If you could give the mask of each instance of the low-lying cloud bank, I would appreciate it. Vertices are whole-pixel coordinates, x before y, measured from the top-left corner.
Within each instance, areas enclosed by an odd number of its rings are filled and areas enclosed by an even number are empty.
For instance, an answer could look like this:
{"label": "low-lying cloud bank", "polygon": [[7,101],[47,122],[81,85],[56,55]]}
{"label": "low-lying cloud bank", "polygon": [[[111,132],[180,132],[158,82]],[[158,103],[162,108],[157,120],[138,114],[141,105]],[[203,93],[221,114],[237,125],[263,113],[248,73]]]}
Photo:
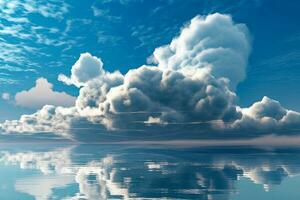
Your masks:
{"label": "low-lying cloud bank", "polygon": [[235,91],[237,84],[245,79],[247,62],[251,48],[248,30],[244,24],[235,24],[229,15],[213,14],[205,17],[197,16],[187,25],[183,28],[180,34],[172,40],[170,44],[156,48],[150,59],[153,65],[146,65],[130,70],[125,74],[118,72],[109,72],[104,69],[102,60],[87,53],[82,54],[71,70],[71,76],[59,75],[59,80],[69,85],[73,84],[81,89],[75,106],[67,108],[51,106],[47,105],[32,115],[24,115],[18,120],[6,121],[0,125],[4,134],[17,133],[51,132],[65,137],[78,139],[76,132],[91,130],[93,134],[89,136],[91,140],[102,134],[137,135],[141,137],[152,137],[156,133],[162,136],[173,133],[177,135],[183,134],[187,137],[199,137],[207,135],[225,138],[233,132],[238,132],[237,137],[246,137],[261,136],[267,134],[288,134],[287,130],[291,130],[300,127],[300,113],[286,109],[278,102],[267,97],[247,108],[242,108],[237,105],[237,98]]}

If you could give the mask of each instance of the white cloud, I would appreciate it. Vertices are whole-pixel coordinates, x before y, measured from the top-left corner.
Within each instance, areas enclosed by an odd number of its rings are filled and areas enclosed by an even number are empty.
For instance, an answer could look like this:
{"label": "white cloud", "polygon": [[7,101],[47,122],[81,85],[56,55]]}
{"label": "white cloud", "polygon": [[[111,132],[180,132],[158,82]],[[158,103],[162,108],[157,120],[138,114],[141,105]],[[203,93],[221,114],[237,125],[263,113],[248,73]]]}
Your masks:
{"label": "white cloud", "polygon": [[263,97],[261,101],[256,102],[248,108],[238,108],[242,114],[242,117],[233,122],[229,127],[235,129],[253,130],[254,131],[258,130],[263,131],[287,130],[293,131],[294,128],[300,127],[300,113],[290,110],[284,108],[278,101],[271,99],[267,97]]}
{"label": "white cloud", "polygon": [[82,54],[81,54],[78,60],[72,67],[71,72],[71,76],[70,78],[62,74],[59,75],[58,80],[62,81],[68,85],[74,84],[78,87],[83,86],[89,81],[93,79],[98,78],[102,75],[104,74],[103,65],[102,60],[88,53],[84,53]]}
{"label": "white cloud", "polygon": [[46,105],[40,110],[33,114],[29,115],[22,115],[19,120],[7,120],[0,125],[1,129],[6,131],[4,133],[16,133],[25,134],[23,133],[29,134],[34,133],[51,132],[58,135],[63,136],[61,137],[71,138],[68,131],[71,127],[72,122],[78,120],[78,116],[75,109],[73,108],[53,107],[55,106]]}
{"label": "white cloud", "polygon": [[2,99],[5,100],[10,100],[10,94],[8,93],[2,93]]}
{"label": "white cloud", "polygon": [[[124,76],[123,83],[104,89],[87,84],[82,90],[96,95],[91,96],[85,95],[84,99],[81,92],[78,98],[76,105],[85,105],[83,107],[89,107],[89,104],[81,102],[93,102],[98,116],[102,117],[102,123],[109,128],[116,129],[124,129],[136,126],[133,122],[138,121],[148,121],[149,117],[155,118],[162,123],[173,123],[178,122],[183,123],[193,121],[228,120],[234,120],[240,116],[235,107],[235,102],[236,94],[229,89],[235,87],[235,85],[245,77],[245,69],[250,48],[248,37],[248,32],[245,26],[240,24],[234,24],[229,16],[225,15],[216,14],[205,17],[207,18],[196,17],[182,30],[180,35],[171,42],[171,44],[158,48],[154,51],[154,58],[158,66],[142,66],[138,68],[129,70]],[[130,114],[125,117],[118,113],[136,113],[141,111],[145,115],[138,115]],[[83,109],[76,107],[79,111]],[[101,82],[101,86],[106,85]]]}
{"label": "white cloud", "polygon": [[250,45],[247,27],[243,24],[234,24],[230,16],[218,14],[214,14],[203,17],[198,16],[192,19],[190,24],[183,29],[178,37],[172,40],[172,44],[157,48],[154,52],[154,56],[160,68],[174,69],[191,68],[205,69],[218,79],[222,77],[230,79],[230,85],[234,87],[245,78],[245,70],[250,50]]}
{"label": "white cloud", "polygon": [[23,91],[19,92],[15,95],[15,100],[17,105],[30,108],[40,108],[46,105],[64,106],[69,107],[74,105],[75,103],[76,98],[67,94],[67,93],[63,92],[59,92],[53,91],[53,85],[47,81],[48,80],[44,78],[40,78],[36,80],[36,84],[34,87],[27,91]]}
{"label": "white cloud", "polygon": [[[82,123],[92,122],[101,127],[106,126],[106,132],[113,131],[120,131],[126,135],[133,134],[133,129],[144,132],[145,137],[154,135],[158,131],[161,137],[174,131],[184,135],[201,136],[204,130],[213,138],[215,132],[226,131],[224,135],[218,133],[218,137],[228,137],[228,132],[240,131],[238,137],[254,137],[257,130],[261,134],[268,134],[272,132],[280,134],[286,134],[280,130],[300,127],[300,113],[286,109],[277,102],[266,97],[247,108],[242,108],[237,105],[235,90],[236,85],[245,78],[247,62],[250,50],[249,32],[244,24],[235,24],[229,15],[213,14],[204,17],[198,16],[192,19],[190,23],[184,27],[178,37],[174,38],[170,44],[155,49],[152,58],[153,66],[145,65],[130,70],[124,75],[117,71],[111,73],[104,70],[102,60],[88,53],[81,54],[79,60],[72,66],[70,78],[61,74],[58,79],[67,84],[73,84],[81,88],[74,107],[66,109],[60,107],[46,106],[35,114],[22,116],[20,120],[8,121],[4,122],[1,127],[5,133],[16,132],[25,132],[50,131],[73,139],[72,128],[76,126],[86,126]],[[97,138],[95,134],[91,139]],[[146,134],[149,130],[152,134]],[[27,100],[28,104],[33,103]]]}

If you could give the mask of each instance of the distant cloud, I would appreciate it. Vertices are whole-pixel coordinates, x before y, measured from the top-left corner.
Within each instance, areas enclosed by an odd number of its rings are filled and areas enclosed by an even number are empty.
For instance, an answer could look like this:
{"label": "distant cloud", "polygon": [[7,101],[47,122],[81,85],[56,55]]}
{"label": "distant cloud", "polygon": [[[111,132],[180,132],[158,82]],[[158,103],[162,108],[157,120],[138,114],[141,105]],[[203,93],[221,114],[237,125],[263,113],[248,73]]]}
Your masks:
{"label": "distant cloud", "polygon": [[8,93],[2,93],[2,95],[1,96],[3,100],[10,100],[10,94]]}
{"label": "distant cloud", "polygon": [[[49,131],[68,138],[77,138],[75,129],[96,127],[102,130],[100,137],[104,134],[113,132],[125,137],[139,137],[143,138],[158,136],[161,140],[169,135],[180,133],[175,137],[201,137],[206,136],[212,138],[218,137],[224,138],[236,132],[235,137],[256,137],[272,133],[276,134],[287,134],[284,130],[300,128],[300,113],[286,109],[278,102],[267,97],[247,108],[241,108],[237,103],[236,87],[246,76],[246,67],[251,48],[248,30],[244,24],[235,24],[230,16],[216,13],[205,17],[197,16],[187,25],[182,29],[180,35],[172,40],[170,44],[156,48],[151,58],[152,65],[145,65],[129,70],[125,75],[117,71],[111,73],[104,70],[101,59],[86,53],[81,54],[78,60],[72,67],[70,77],[60,74],[58,79],[68,85],[72,84],[81,88],[74,107],[66,108],[51,106],[46,106],[32,115],[23,115],[20,120],[6,121],[0,125],[4,133],[26,133],[42,131]],[[64,97],[74,103],[74,98],[67,95],[51,91],[53,86],[43,79],[35,87],[16,96],[16,100],[27,106],[34,105],[42,106],[44,104],[62,105],[66,100],[57,102],[56,96]],[[48,95],[53,102],[41,101],[40,96],[46,97]],[[85,135],[90,140],[95,140],[97,135],[94,130],[92,136]]]}
{"label": "distant cloud", "polygon": [[36,84],[34,87],[27,91],[23,91],[19,92],[15,95],[15,100],[17,105],[30,108],[34,108],[34,109],[43,107],[45,105],[66,106],[69,107],[69,106],[73,106],[75,103],[76,98],[67,94],[64,92],[59,92],[53,91],[53,85],[47,81],[48,80],[44,78],[40,78],[36,80]]}
{"label": "distant cloud", "polygon": [[[255,130],[259,130],[267,132],[272,131],[281,130],[283,135],[284,133],[292,134],[293,129],[300,128],[300,113],[290,110],[286,109],[277,101],[269,98],[265,96],[261,101],[256,102],[248,108],[239,108],[242,117],[230,125],[230,128],[241,130],[247,130],[253,132],[250,134],[254,134]],[[291,132],[287,131],[290,130]]]}
{"label": "distant cloud", "polygon": [[109,9],[103,9],[99,8],[94,5],[91,6],[91,7],[94,17],[100,17],[111,22],[116,22],[121,20],[121,17],[119,16],[115,16],[111,14]]}

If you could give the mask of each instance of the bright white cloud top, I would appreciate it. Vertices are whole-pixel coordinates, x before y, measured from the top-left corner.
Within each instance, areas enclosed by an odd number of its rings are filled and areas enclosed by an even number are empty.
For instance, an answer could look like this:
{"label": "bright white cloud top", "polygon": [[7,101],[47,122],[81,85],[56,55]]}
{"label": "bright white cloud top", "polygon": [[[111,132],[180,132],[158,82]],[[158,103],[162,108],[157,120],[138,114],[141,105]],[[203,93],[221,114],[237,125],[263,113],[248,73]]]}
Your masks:
{"label": "bright white cloud top", "polygon": [[70,78],[62,74],[59,75],[58,79],[63,82],[69,85],[73,84],[78,87],[83,86],[89,81],[93,79],[99,78],[104,72],[103,67],[102,69],[103,65],[102,60],[88,53],[83,53],[78,60],[73,66],[71,70],[71,76]]}
{"label": "bright white cloud top", "polygon": [[[128,136],[136,130],[140,136],[147,137],[156,132],[162,135],[172,132],[176,132],[201,136],[202,132],[227,132],[221,137],[226,137],[230,131],[243,130],[243,133],[239,133],[239,137],[255,136],[273,133],[279,130],[283,130],[300,126],[300,113],[285,109],[277,101],[264,97],[261,102],[257,102],[248,108],[241,108],[236,104],[237,98],[234,91],[237,84],[245,78],[247,62],[251,47],[247,27],[243,24],[235,24],[229,15],[214,14],[204,17],[196,16],[187,26],[183,28],[179,36],[173,39],[170,44],[155,49],[152,58],[153,66],[146,65],[130,70],[124,75],[117,71],[112,73],[105,71],[101,60],[87,53],[81,55],[78,61],[72,66],[70,78],[61,74],[58,79],[67,84],[73,84],[81,88],[74,107],[65,108],[52,106],[46,106],[32,115],[23,115],[20,120],[6,121],[0,125],[4,133],[31,133],[47,131],[69,138],[75,138],[74,129],[90,128],[96,126],[102,129],[101,133],[121,133]],[[97,137],[97,132],[93,131],[90,139]]]}

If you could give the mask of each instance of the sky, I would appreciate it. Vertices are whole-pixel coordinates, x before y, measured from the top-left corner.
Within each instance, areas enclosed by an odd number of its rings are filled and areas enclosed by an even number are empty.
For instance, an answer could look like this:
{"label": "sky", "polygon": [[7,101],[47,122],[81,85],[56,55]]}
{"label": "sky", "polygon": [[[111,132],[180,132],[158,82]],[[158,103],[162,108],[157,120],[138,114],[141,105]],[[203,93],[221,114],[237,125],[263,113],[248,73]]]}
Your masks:
{"label": "sky", "polygon": [[[272,99],[281,103],[278,109],[284,113],[288,110],[300,111],[300,91],[298,85],[300,81],[300,28],[298,24],[300,3],[296,1],[252,0],[232,1],[201,0],[166,0],[162,1],[128,0],[102,0],[68,1],[54,0],[48,1],[18,0],[2,0],[0,4],[2,8],[0,12],[0,82],[0,92],[1,96],[0,105],[0,121],[18,119],[21,115],[34,113],[46,104],[69,107],[74,106],[77,97],[84,93],[88,93],[88,81],[109,73],[110,78],[103,78],[115,87],[122,81],[124,75],[131,69],[136,69],[143,65],[162,65],[165,54],[161,56],[152,55],[156,48],[170,44],[175,38],[180,36],[182,30],[190,24],[192,19],[198,18],[199,23],[207,17],[216,13],[231,19],[224,19],[226,23],[233,23],[231,34],[227,35],[228,31],[226,27],[219,31],[224,31],[224,39],[222,34],[218,35],[208,28],[207,32],[220,45],[228,45],[227,40],[234,51],[232,57],[223,56],[229,60],[215,60],[233,66],[225,69],[214,66],[207,70],[212,70],[211,75],[219,79],[227,77],[230,81],[227,88],[221,88],[222,98],[226,99],[226,109],[219,113],[223,108],[216,106],[217,111],[209,114],[205,111],[192,119],[183,119],[184,123],[218,120],[227,118],[234,119],[226,115],[228,105],[250,108],[253,103],[261,101],[264,96],[268,96],[263,103],[274,103]],[[144,121],[164,124],[179,123],[178,119],[173,119],[175,115],[164,119],[150,115],[146,120],[138,118],[133,121]],[[112,123],[102,119],[94,119],[96,114],[91,109],[88,115],[80,113],[80,117],[86,117],[89,122],[104,124]],[[268,114],[264,116],[245,111],[261,118],[272,117],[278,121],[278,113]],[[164,104],[160,102],[160,110],[149,109],[153,112],[166,112]],[[121,108],[113,110],[120,112],[136,112],[140,109],[127,110]],[[210,64],[215,65],[213,54],[213,58],[202,58]],[[237,31],[235,24],[243,24],[246,28]],[[245,38],[237,38],[231,39],[236,33],[238,37],[243,33]],[[216,30],[223,25],[216,20]],[[95,66],[86,71],[85,66]],[[76,109],[84,104],[76,103]],[[106,129],[114,126],[105,124]],[[224,83],[213,83],[219,86]],[[218,117],[212,117],[203,115],[213,115]],[[281,105],[287,110],[282,111]],[[121,74],[114,74],[117,70]],[[180,101],[174,97],[173,101]],[[145,95],[150,98],[152,94]],[[206,29],[200,26],[200,30]],[[158,96],[164,95],[159,92]],[[123,124],[122,129],[127,126]]]}

